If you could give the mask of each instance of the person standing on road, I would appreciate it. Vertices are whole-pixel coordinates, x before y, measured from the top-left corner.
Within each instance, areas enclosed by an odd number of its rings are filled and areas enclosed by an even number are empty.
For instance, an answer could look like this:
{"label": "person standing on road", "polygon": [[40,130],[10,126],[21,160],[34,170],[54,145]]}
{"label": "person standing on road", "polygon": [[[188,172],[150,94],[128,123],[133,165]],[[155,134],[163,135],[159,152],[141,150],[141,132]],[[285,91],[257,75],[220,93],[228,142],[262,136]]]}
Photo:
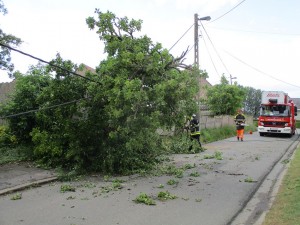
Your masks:
{"label": "person standing on road", "polygon": [[234,118],[235,124],[236,122],[237,140],[239,140],[243,141],[244,137],[244,133],[245,119],[246,119],[241,109],[239,109],[237,114]]}
{"label": "person standing on road", "polygon": [[[200,127],[198,119],[197,119],[195,114],[193,114],[189,123],[190,137],[191,141],[196,140],[198,143],[201,149],[202,146],[200,140]],[[192,143],[189,149],[190,151],[193,147],[193,143]]]}

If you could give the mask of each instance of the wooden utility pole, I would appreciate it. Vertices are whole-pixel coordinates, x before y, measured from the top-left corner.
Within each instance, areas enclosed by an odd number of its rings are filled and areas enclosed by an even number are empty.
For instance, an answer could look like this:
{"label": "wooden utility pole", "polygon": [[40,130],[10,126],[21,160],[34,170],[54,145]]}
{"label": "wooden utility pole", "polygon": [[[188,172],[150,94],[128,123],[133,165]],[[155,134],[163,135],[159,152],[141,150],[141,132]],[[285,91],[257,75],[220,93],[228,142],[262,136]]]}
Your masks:
{"label": "wooden utility pole", "polygon": [[198,44],[199,40],[198,29],[198,14],[194,14],[194,64],[199,70],[199,55]]}
{"label": "wooden utility pole", "polygon": [[199,51],[198,47],[200,46],[198,46],[199,40],[199,33],[198,26],[199,28],[198,21],[200,20],[204,20],[208,21],[212,18],[210,16],[202,17],[203,18],[198,18],[198,14],[194,14],[194,64],[199,70]]}
{"label": "wooden utility pole", "polygon": [[[201,20],[205,20],[209,21],[211,18],[210,16],[202,17],[203,18],[198,18],[198,13],[194,14],[194,67],[195,65],[197,69],[200,69],[199,62],[199,45],[198,47],[199,39],[199,32],[198,27],[199,29],[198,21]],[[200,127],[201,122],[200,113],[200,97],[201,83],[201,79],[200,77],[198,81],[199,87],[199,92],[196,97],[197,102],[199,109],[199,114],[197,115],[199,119],[200,124],[199,125]]]}

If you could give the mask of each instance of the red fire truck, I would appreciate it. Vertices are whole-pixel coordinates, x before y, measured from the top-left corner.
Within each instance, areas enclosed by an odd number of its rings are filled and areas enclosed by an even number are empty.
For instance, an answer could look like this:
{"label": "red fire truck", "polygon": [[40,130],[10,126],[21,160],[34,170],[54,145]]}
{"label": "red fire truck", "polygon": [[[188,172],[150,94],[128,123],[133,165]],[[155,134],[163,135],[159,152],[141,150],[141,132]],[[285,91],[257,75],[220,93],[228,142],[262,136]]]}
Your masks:
{"label": "red fire truck", "polygon": [[297,116],[297,106],[295,106],[293,101],[290,98],[287,93],[280,91],[262,91],[262,99],[260,109],[260,114],[258,124],[258,131],[261,137],[267,134],[286,134],[290,136],[290,137],[295,134],[296,126],[295,116]]}

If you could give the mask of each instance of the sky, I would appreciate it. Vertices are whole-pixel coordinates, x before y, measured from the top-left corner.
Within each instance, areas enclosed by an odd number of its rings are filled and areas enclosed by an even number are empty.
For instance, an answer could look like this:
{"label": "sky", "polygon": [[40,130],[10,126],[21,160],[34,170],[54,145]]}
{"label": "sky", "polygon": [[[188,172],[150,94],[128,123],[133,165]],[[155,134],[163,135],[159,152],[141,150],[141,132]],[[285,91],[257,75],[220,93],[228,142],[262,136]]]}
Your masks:
{"label": "sky", "polygon": [[[198,50],[200,69],[204,70],[209,74],[207,80],[213,85],[220,83],[220,78],[224,74],[228,81],[236,82],[243,86],[268,91],[282,91],[287,92],[291,98],[300,98],[300,80],[299,76],[300,56],[300,0],[170,0],[32,0],[2,0],[8,11],[7,15],[0,15],[0,27],[5,33],[14,35],[22,39],[24,43],[17,49],[47,61],[51,61],[58,52],[65,59],[71,60],[78,65],[82,63],[95,68],[106,57],[103,44],[94,30],[90,30],[85,21],[88,16],[96,17],[95,8],[103,12],[110,11],[118,17],[127,17],[131,19],[141,19],[143,23],[141,32],[134,35],[138,37],[146,34],[155,43],[160,43],[175,57],[180,56],[184,50],[189,49],[184,62],[188,64],[194,64],[194,17],[196,13],[199,19],[210,15],[211,21],[199,20],[199,37]],[[25,74],[30,65],[36,65],[38,61],[12,51],[12,60],[16,69]],[[0,71],[0,82],[11,82],[5,71]]]}

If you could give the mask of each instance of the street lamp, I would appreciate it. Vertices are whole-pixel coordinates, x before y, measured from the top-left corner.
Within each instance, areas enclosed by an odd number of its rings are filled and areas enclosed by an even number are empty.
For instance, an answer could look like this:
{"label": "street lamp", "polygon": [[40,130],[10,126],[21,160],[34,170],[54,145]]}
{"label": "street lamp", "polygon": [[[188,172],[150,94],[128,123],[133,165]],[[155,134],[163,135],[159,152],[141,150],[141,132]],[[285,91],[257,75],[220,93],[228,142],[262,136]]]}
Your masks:
{"label": "street lamp", "polygon": [[208,21],[212,18],[209,16],[198,18],[198,14],[194,14],[194,63],[197,67],[198,69],[199,67],[199,58],[198,41],[198,36],[199,38],[198,31],[198,21],[200,20],[204,20]]}
{"label": "street lamp", "polygon": [[237,77],[232,77],[231,73],[230,76],[230,82],[232,86],[232,81],[233,79],[237,79]]}
{"label": "street lamp", "polygon": [[206,17],[199,18],[199,20],[204,20],[208,21],[212,19],[211,18],[210,16],[206,16]]}

